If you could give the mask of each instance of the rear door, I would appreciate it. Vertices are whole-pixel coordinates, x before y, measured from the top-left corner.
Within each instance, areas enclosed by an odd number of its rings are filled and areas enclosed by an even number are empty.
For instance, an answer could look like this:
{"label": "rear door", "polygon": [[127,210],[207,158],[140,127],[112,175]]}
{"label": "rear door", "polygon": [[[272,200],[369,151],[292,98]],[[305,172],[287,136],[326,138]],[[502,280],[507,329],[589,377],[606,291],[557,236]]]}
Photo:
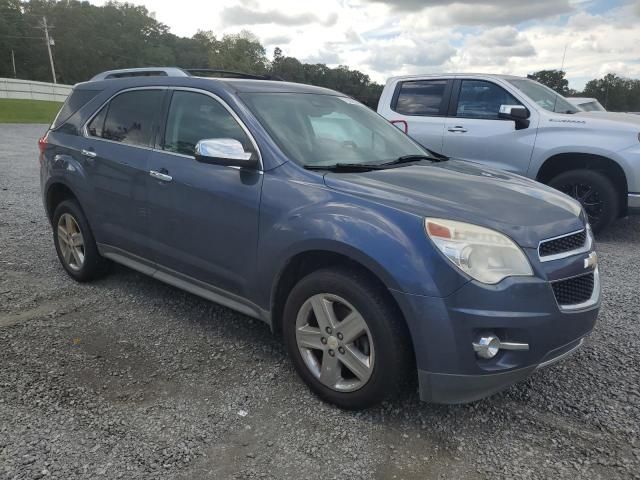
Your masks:
{"label": "rear door", "polygon": [[246,296],[246,286],[255,273],[258,236],[258,218],[263,171],[202,163],[195,160],[194,147],[200,139],[231,138],[240,141],[246,151],[257,152],[257,146],[232,109],[210,92],[177,89],[172,92],[165,124],[160,133],[157,148],[152,154],[149,167],[154,176],[148,176],[151,229],[154,258],[158,266],[186,276],[186,280],[198,280],[217,287],[227,292]]}
{"label": "rear door", "polygon": [[149,235],[147,192],[148,162],[156,131],[159,123],[162,103],[167,90],[158,88],[146,88],[121,92],[108,102],[87,122],[82,154],[86,159],[86,169],[94,187],[94,228],[98,230],[97,238],[103,243],[139,257],[150,258],[148,233]]}
{"label": "rear door", "polygon": [[532,126],[517,131],[514,120],[499,119],[498,114],[501,105],[522,105],[522,103],[501,86],[488,80],[470,79],[461,79],[454,82],[451,104],[445,124],[443,151],[445,155],[461,159],[480,162],[496,168],[526,175],[534,145],[536,129]]}
{"label": "rear door", "polygon": [[391,99],[390,110],[384,116],[398,127],[402,129],[423,146],[438,152],[442,152],[444,126],[450,95],[452,79],[424,79],[422,80],[408,80],[398,82]]}

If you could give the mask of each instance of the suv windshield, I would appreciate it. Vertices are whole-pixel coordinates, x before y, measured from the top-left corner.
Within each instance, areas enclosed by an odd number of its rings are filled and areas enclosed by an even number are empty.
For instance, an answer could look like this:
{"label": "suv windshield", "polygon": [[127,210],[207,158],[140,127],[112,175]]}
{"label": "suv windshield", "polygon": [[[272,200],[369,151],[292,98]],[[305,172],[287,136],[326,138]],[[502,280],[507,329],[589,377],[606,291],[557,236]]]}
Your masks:
{"label": "suv windshield", "polygon": [[240,95],[285,154],[293,160],[305,166],[329,166],[337,163],[360,164],[380,164],[393,161],[401,157],[414,155],[421,156],[429,156],[428,152],[422,148],[397,128],[367,107],[350,98],[319,94],[287,93],[246,93]]}
{"label": "suv windshield", "polygon": [[546,110],[557,113],[577,113],[579,110],[568,102],[565,98],[555,92],[551,89],[535,81],[528,79],[514,79],[508,81],[538,105]]}

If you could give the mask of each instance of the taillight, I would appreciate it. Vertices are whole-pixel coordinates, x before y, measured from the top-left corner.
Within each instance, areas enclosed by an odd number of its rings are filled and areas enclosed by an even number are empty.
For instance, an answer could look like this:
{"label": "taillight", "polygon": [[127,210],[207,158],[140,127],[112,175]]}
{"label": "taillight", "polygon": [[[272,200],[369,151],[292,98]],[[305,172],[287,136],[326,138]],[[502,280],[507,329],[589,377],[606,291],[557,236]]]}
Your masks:
{"label": "taillight", "polygon": [[45,135],[38,140],[38,147],[41,154],[44,153],[45,150],[48,142],[47,139],[48,135],[48,131]]}
{"label": "taillight", "polygon": [[400,129],[406,134],[408,133],[408,125],[406,121],[402,120],[392,120],[391,123],[395,126]]}

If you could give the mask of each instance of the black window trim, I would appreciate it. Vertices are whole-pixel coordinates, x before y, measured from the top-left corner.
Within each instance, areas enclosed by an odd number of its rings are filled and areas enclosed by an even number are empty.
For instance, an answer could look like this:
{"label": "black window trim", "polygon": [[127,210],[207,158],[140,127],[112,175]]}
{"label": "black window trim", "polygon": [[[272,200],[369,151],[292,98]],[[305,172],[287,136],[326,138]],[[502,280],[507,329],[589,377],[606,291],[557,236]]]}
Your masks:
{"label": "black window trim", "polygon": [[[194,159],[192,155],[187,155],[175,152],[171,152],[161,149],[158,144],[161,140],[159,132],[166,124],[170,103],[167,103],[167,97],[172,96],[174,91],[189,91],[206,95],[219,102],[233,117],[248,136],[258,156],[259,164],[258,172],[263,173],[264,167],[262,155],[254,136],[242,120],[237,114],[222,98],[215,94],[206,90],[188,87],[158,86],[142,86],[124,89],[116,92],[101,104],[84,123],[81,130],[83,137],[92,140],[97,140],[137,148]],[[147,147],[139,145],[134,145],[102,138],[90,135],[88,131],[88,125],[110,101],[120,94],[139,90],[162,90],[166,91],[160,111],[160,118],[154,127],[154,132],[152,138],[151,146]],[[240,169],[242,167],[231,166],[225,168]]]}
{"label": "black window trim", "polygon": [[514,120],[503,118],[487,118],[467,116],[462,116],[457,114],[457,110],[462,83],[464,81],[474,81],[490,83],[502,89],[518,101],[527,111],[530,115],[530,110],[523,102],[501,85],[488,79],[482,78],[457,78],[454,83],[451,98],[449,104],[447,117],[452,118],[470,119],[475,120],[509,121],[513,122]]}
{"label": "black window trim", "polygon": [[[430,78],[418,78],[402,80],[397,82],[391,101],[390,107],[392,111],[401,115],[417,117],[446,117],[452,89],[453,78]],[[446,82],[439,111],[437,114],[431,114],[427,115],[423,114],[412,114],[400,112],[396,110],[399,95],[403,85],[406,83],[423,82],[427,81],[444,81]]]}

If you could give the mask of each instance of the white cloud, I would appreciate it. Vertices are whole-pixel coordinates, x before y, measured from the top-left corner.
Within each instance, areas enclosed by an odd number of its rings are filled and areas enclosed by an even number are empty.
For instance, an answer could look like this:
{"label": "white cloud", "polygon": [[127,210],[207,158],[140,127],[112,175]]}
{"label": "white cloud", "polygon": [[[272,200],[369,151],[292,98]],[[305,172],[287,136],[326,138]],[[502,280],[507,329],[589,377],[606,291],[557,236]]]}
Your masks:
{"label": "white cloud", "polygon": [[[572,87],[581,88],[586,80],[611,72],[640,78],[640,31],[639,25],[640,2],[625,0],[615,3],[610,0],[541,0],[531,1],[497,0],[309,0],[221,0],[207,3],[197,0],[129,0],[136,4],[144,5],[177,35],[191,36],[198,30],[212,30],[218,36],[248,29],[261,39],[270,53],[275,46],[280,46],[286,54],[307,61],[346,65],[361,70],[380,83],[390,76],[409,73],[456,71],[478,71],[524,75],[537,70],[560,67],[563,51],[567,45],[565,68]],[[108,0],[90,0],[103,5]]]}

